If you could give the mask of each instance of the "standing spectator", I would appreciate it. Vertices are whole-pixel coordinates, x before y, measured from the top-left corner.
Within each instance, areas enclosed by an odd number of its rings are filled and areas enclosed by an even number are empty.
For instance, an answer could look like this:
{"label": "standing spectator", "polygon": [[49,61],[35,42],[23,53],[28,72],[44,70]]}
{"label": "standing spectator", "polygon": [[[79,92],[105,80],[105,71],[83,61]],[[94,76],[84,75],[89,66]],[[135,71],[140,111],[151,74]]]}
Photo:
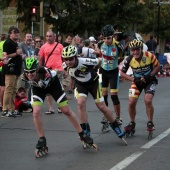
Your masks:
{"label": "standing spectator", "polygon": [[[32,44],[32,34],[30,33],[26,33],[24,39],[24,41],[19,44],[20,49],[21,48],[23,56],[24,56],[23,59],[24,61],[25,57],[29,57],[34,56],[34,48]],[[29,96],[29,100],[31,100],[31,96],[30,98],[31,95],[28,95],[28,90],[30,87],[29,83],[28,83],[24,81],[22,81],[21,76],[18,82],[18,88],[22,87],[26,89],[26,93],[28,97]],[[22,74],[23,72],[23,67],[22,69]]]}
{"label": "standing spectator", "polygon": [[156,53],[157,43],[153,38],[153,35],[151,35],[150,38],[151,39],[147,41],[146,44],[148,48],[148,51],[152,52],[154,55]]}
{"label": "standing spectator", "polygon": [[[108,96],[109,84],[110,86],[110,93],[113,104],[114,110],[116,114],[116,119],[120,126],[122,124],[122,120],[120,117],[120,102],[118,96],[119,80],[119,76],[118,61],[119,57],[122,58],[124,54],[123,53],[122,45],[117,41],[113,38],[114,32],[113,26],[111,25],[107,25],[103,27],[101,32],[103,37],[104,42],[101,44],[99,48],[102,55],[102,61],[100,69],[100,73],[102,74],[102,90],[106,106],[108,106]],[[104,121],[102,121],[103,124],[108,121],[103,118]]]}
{"label": "standing spectator", "polygon": [[56,37],[56,42],[57,42],[62,44],[62,37],[59,33]]}
{"label": "standing spectator", "polygon": [[77,49],[78,53],[78,55],[82,54],[82,48],[80,44],[81,44],[81,39],[77,34],[74,38],[74,45]]}
{"label": "standing spectator", "polygon": [[[5,86],[5,76],[2,65],[0,68],[0,111],[2,111],[3,99],[4,92]],[[7,38],[7,35],[6,34],[2,34],[1,36],[0,49],[0,58],[2,58],[3,50],[3,45]]]}
{"label": "standing spectator", "polygon": [[38,56],[39,51],[41,46],[41,38],[38,36],[37,36],[33,39],[35,39],[35,44],[34,55],[37,56]]}
{"label": "standing spectator", "polygon": [[65,47],[72,44],[73,36],[73,34],[67,34],[64,42],[63,43],[64,48]]}
{"label": "standing spectator", "polygon": [[[63,45],[57,42],[55,42],[56,37],[54,32],[50,30],[51,31],[47,31],[46,36],[46,40],[47,42],[41,47],[38,56],[39,54],[39,59],[40,65],[41,67],[44,60],[44,64],[46,67],[52,69],[52,70],[57,69],[59,73],[57,75],[61,82],[63,70],[62,65],[62,61],[61,54],[63,47]],[[54,110],[52,103],[52,96],[46,96],[49,108],[49,110],[44,114],[53,114],[55,113]],[[58,112],[61,113],[61,112],[58,108]]]}
{"label": "standing spectator", "polygon": [[3,46],[3,51],[7,53],[7,56],[2,59],[8,58],[9,60],[8,64],[5,65],[5,88],[3,102],[3,108],[2,117],[13,117],[22,115],[18,112],[15,112],[14,103],[15,96],[17,91],[17,83],[21,74],[22,64],[22,50],[18,47],[18,43],[17,43],[19,36],[19,31],[17,27],[13,26],[11,26],[8,31],[9,37],[5,42]]}
{"label": "standing spectator", "polygon": [[[64,77],[62,81],[62,86],[63,84],[64,88],[68,87],[68,91],[70,95],[73,91],[74,81],[74,80],[65,70],[63,76]],[[68,46],[72,44],[73,36],[74,38],[73,34],[69,33],[70,34],[67,34],[64,42],[63,43],[63,47],[64,47]],[[70,96],[67,96],[67,99],[71,99]]]}
{"label": "standing spectator", "polygon": [[92,59],[96,58],[96,54],[99,54],[97,50],[96,52],[92,47],[93,42],[90,41],[90,39],[86,39],[84,43],[84,47],[82,49],[83,57],[90,58],[94,58]]}

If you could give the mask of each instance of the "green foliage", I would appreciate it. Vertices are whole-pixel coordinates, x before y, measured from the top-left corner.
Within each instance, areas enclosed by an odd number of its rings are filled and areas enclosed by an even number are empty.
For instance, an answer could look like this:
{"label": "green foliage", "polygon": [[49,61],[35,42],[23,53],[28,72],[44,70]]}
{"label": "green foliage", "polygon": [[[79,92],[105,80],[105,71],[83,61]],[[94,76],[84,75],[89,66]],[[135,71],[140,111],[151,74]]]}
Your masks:
{"label": "green foliage", "polygon": [[[58,15],[58,19],[53,18],[50,16],[45,16],[45,21],[49,24],[53,24],[55,31],[65,33],[71,32],[75,34],[80,33],[78,34],[85,35],[86,32],[90,35],[100,31],[103,26],[107,24],[113,24],[115,29],[121,31],[134,30],[138,32],[147,33],[151,32],[157,35],[158,21],[158,6],[152,3],[157,0],[145,0],[145,3],[141,3],[137,0],[75,0],[44,0],[44,2],[52,2],[52,9],[53,14]],[[17,9],[17,13],[19,16],[18,21],[24,23],[25,25],[24,31],[31,29],[30,8],[31,6],[35,6],[39,7],[40,0],[15,0]],[[169,31],[170,23],[170,5],[161,5],[160,22],[160,29],[159,31],[162,38],[170,36],[170,29]],[[0,0],[0,8],[3,9],[9,6],[9,3],[13,0]]]}

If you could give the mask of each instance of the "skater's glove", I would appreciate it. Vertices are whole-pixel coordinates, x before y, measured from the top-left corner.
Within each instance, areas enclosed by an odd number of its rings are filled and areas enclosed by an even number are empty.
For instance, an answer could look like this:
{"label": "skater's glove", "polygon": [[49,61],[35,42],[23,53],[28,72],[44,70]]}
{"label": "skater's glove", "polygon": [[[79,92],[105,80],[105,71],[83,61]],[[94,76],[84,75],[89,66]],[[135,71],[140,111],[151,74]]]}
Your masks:
{"label": "skater's glove", "polygon": [[154,79],[155,81],[155,76],[151,74],[144,76],[145,83],[148,83],[146,84],[151,83]]}
{"label": "skater's glove", "polygon": [[134,80],[134,82],[137,86],[141,84],[141,78],[137,77],[135,77]]}

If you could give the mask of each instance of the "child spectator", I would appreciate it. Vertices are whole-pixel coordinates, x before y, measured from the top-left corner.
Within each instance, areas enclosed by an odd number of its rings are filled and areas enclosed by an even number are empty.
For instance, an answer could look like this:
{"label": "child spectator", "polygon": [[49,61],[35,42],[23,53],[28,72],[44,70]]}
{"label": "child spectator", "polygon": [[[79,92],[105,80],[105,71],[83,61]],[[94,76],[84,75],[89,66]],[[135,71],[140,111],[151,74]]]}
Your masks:
{"label": "child spectator", "polygon": [[32,107],[30,101],[28,101],[28,98],[26,96],[26,92],[25,88],[21,87],[18,89],[18,91],[15,98],[15,110],[16,110],[20,112],[25,112],[29,113],[32,112]]}

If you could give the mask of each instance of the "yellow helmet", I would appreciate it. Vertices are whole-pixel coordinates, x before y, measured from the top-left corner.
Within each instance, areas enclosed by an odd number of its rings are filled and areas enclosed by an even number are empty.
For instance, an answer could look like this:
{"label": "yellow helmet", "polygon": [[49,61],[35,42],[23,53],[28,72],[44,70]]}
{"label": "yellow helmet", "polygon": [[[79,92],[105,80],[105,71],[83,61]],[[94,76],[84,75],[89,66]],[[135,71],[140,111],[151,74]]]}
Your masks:
{"label": "yellow helmet", "polygon": [[135,39],[129,43],[129,45],[130,49],[137,48],[142,48],[143,46],[143,42],[139,40]]}
{"label": "yellow helmet", "polygon": [[77,48],[75,46],[71,45],[70,45],[68,46],[67,46],[63,49],[62,54],[62,58],[68,58],[72,57],[77,56]]}

